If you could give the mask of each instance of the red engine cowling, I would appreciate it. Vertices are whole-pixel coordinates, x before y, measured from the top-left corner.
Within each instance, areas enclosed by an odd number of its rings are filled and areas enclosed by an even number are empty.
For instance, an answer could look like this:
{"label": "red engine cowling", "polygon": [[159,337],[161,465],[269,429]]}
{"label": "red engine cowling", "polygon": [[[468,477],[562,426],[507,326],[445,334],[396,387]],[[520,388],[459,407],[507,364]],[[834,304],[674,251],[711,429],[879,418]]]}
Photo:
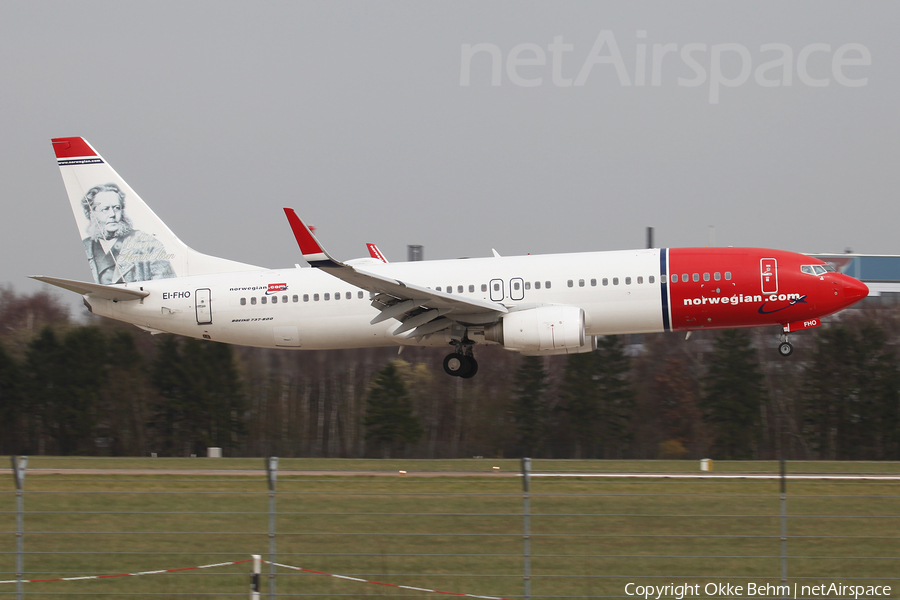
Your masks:
{"label": "red engine cowling", "polygon": [[[592,351],[592,343],[586,343],[584,311],[580,308],[569,306],[543,306],[535,308],[507,313],[498,323],[487,326],[484,333],[486,341],[496,342],[509,349],[528,354],[565,354]],[[593,337],[588,340],[593,342]]]}

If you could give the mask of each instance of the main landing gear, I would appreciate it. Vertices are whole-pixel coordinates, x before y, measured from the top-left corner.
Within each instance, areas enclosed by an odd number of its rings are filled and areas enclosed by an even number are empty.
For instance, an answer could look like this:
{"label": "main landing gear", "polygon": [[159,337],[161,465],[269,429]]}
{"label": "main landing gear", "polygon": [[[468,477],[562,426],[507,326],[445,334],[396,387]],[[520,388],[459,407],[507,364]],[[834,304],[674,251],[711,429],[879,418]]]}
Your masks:
{"label": "main landing gear", "polygon": [[478,371],[478,364],[474,357],[472,348],[473,343],[464,341],[456,344],[457,348],[456,351],[446,356],[443,362],[443,367],[446,373],[449,375],[466,379],[472,378]]}

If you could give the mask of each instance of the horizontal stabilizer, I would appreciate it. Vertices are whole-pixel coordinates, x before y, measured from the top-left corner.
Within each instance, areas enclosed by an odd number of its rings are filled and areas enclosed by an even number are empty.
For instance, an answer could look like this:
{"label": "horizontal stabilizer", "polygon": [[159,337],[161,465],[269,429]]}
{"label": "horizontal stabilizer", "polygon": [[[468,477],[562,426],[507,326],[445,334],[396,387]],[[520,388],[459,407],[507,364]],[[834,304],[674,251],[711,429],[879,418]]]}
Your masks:
{"label": "horizontal stabilizer", "polygon": [[32,279],[44,282],[82,295],[116,301],[124,301],[140,299],[148,296],[149,292],[137,289],[127,288],[118,286],[97,284],[65,279],[42,276],[31,276]]}

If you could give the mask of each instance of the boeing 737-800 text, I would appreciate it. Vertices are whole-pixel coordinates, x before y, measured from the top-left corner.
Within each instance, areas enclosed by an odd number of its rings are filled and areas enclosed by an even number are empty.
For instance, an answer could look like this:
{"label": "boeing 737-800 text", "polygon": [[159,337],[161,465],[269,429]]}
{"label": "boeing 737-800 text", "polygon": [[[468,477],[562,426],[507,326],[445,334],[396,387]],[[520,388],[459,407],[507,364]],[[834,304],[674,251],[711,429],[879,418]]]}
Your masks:
{"label": "boeing 737-800 text", "polygon": [[311,231],[291,209],[284,210],[304,258],[312,268],[268,269],[201,254],[185,245],[82,137],[53,139],[53,144],[93,277],[93,283],[39,276],[34,278],[79,293],[93,313],[128,322],[154,334],[164,332],[240,345],[301,349],[328,349],[404,345],[452,346],[443,364],[448,374],[468,378],[478,371],[472,348],[478,344],[495,344],[529,355],[565,354],[593,351],[598,335],[780,325],[784,333],[779,352],[787,357],[793,351],[786,334],[821,325],[821,319],[851,305],[868,295],[868,287],[817,259],[797,253],[759,248],[709,248],[653,249],[482,258],[396,263],[389,263],[373,245],[368,257],[340,263],[326,252]]}

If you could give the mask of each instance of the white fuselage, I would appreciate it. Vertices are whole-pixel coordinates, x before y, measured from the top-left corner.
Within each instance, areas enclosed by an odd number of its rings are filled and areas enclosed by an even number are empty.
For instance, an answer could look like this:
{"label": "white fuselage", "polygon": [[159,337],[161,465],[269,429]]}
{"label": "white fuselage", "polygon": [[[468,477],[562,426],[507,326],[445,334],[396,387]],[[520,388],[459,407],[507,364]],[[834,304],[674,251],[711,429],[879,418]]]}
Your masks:
{"label": "white fuselage", "polygon": [[[418,341],[406,338],[407,333],[391,334],[401,324],[393,318],[373,325],[369,322],[381,313],[371,305],[371,294],[312,267],[191,276],[126,284],[129,289],[142,289],[150,294],[144,299],[117,302],[95,298],[89,300],[93,312],[152,330],[241,345],[306,349],[329,349],[399,345],[444,345],[448,340],[446,332]],[[358,265],[363,270],[462,296],[501,303],[511,310],[538,305],[569,305],[585,310],[585,335],[597,335],[664,331],[660,284],[660,253],[659,249],[551,255],[481,258],[386,264],[375,260]]]}

